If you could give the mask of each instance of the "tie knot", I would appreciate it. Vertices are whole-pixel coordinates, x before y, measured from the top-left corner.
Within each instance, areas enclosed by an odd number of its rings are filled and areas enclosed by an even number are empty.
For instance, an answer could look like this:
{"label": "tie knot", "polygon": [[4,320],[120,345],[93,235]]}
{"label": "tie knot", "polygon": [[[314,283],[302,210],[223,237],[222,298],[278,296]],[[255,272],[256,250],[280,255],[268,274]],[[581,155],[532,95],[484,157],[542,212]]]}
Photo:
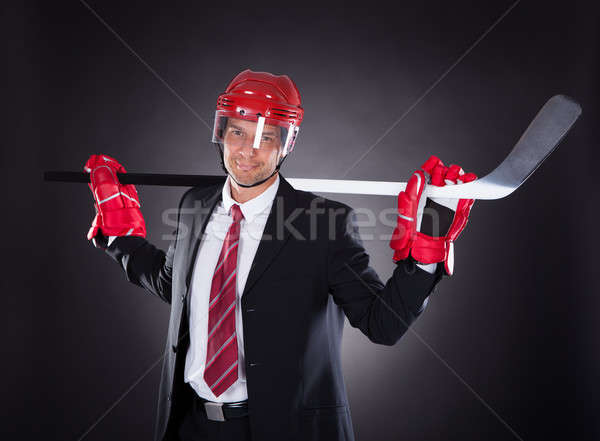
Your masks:
{"label": "tie knot", "polygon": [[240,222],[242,218],[243,220],[243,215],[239,206],[240,205],[234,204],[233,204],[231,208],[231,212],[233,219],[234,222]]}

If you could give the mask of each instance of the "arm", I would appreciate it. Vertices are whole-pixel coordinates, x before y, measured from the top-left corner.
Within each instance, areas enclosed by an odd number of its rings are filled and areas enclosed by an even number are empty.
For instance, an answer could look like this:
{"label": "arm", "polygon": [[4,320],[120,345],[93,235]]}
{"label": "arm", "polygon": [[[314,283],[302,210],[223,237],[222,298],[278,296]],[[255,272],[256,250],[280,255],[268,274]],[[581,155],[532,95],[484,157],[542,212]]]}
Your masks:
{"label": "arm", "polygon": [[176,240],[170,244],[167,253],[157,248],[142,237],[128,237],[118,237],[106,248],[106,253],[120,265],[125,272],[128,281],[145,289],[167,303],[171,304],[173,259]]}
{"label": "arm", "polygon": [[171,244],[166,254],[145,240],[146,232],[145,224],[141,211],[138,193],[134,185],[122,185],[118,179],[118,173],[126,173],[125,168],[115,159],[107,155],[91,155],[83,169],[90,174],[90,188],[95,202],[96,214],[87,236],[97,248],[104,249],[124,269],[128,280],[156,295],[167,303],[171,303],[171,290],[173,261],[175,242]]}
{"label": "arm", "polygon": [[[352,326],[357,327],[374,342],[391,345],[399,339],[422,311],[430,294],[443,275],[451,275],[453,271],[453,244],[466,225],[474,201],[465,199],[448,199],[430,200],[423,196],[426,185],[442,186],[471,181],[477,178],[473,173],[466,173],[457,165],[445,166],[436,156],[431,156],[410,179],[405,190],[399,194],[397,227],[394,231],[390,245],[394,252],[393,258],[397,265],[390,279],[384,286],[369,264],[369,258],[362,245],[358,232],[355,216],[349,208],[345,220],[345,227],[336,239],[329,256],[329,276],[330,288],[336,303],[342,307]],[[423,211],[428,211],[428,219],[424,222]]]}
{"label": "arm", "polygon": [[329,244],[328,266],[329,287],[335,303],[341,306],[351,325],[359,329],[373,342],[386,345],[392,345],[396,343],[422,311],[425,299],[429,296],[443,275],[440,265],[433,274],[418,267],[412,259],[399,260],[391,278],[384,285],[374,270],[369,265],[369,257],[364,248],[360,238],[355,214],[349,207],[347,212],[342,216],[338,217],[336,225],[336,239]]}

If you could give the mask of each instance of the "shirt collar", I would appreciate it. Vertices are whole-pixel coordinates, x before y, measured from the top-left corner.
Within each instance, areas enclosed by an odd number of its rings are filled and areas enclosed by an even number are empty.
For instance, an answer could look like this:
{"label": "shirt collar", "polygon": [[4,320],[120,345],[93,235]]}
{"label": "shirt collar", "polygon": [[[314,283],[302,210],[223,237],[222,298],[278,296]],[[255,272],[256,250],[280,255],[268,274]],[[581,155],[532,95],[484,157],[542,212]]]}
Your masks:
{"label": "shirt collar", "polygon": [[252,222],[256,216],[264,211],[271,206],[274,198],[277,192],[280,180],[278,173],[276,179],[276,180],[261,194],[252,199],[240,204],[232,198],[230,188],[230,176],[228,175],[222,190],[222,199],[225,210],[229,213],[232,205],[235,204],[239,205],[245,220],[248,222]]}

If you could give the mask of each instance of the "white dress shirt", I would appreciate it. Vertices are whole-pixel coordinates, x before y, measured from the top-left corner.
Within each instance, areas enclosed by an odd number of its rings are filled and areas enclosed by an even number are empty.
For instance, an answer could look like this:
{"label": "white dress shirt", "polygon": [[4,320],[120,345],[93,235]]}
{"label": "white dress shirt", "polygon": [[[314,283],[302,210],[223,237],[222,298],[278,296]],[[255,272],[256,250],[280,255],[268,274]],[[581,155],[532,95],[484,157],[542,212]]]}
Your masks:
{"label": "white dress shirt", "polygon": [[[206,227],[197,255],[191,280],[189,305],[190,343],[185,362],[184,381],[189,383],[200,397],[216,402],[233,402],[248,399],[246,382],[241,303],[241,298],[252,263],[259,245],[270,210],[279,185],[279,176],[263,193],[241,205],[232,199],[230,191],[230,177],[228,176],[222,191],[222,201],[217,204]],[[238,380],[217,398],[203,379],[206,359],[208,318],[208,307],[213,275],[224,240],[233,219],[230,215],[230,208],[234,203],[239,205],[244,218],[241,222],[236,279],[236,329],[238,349]]]}

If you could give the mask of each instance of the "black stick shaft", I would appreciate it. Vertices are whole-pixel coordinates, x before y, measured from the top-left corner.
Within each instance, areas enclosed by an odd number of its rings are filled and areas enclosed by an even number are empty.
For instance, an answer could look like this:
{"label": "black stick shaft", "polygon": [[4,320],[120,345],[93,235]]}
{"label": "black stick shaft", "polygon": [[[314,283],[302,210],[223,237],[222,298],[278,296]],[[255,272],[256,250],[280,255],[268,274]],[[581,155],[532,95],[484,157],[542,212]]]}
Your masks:
{"label": "black stick shaft", "polygon": [[[148,185],[176,186],[189,187],[201,186],[200,187],[225,183],[226,176],[204,175],[187,175],[165,174],[141,173],[118,173],[118,179],[123,184]],[[44,181],[61,182],[90,183],[90,174],[83,172],[55,171],[46,171],[44,174]]]}

